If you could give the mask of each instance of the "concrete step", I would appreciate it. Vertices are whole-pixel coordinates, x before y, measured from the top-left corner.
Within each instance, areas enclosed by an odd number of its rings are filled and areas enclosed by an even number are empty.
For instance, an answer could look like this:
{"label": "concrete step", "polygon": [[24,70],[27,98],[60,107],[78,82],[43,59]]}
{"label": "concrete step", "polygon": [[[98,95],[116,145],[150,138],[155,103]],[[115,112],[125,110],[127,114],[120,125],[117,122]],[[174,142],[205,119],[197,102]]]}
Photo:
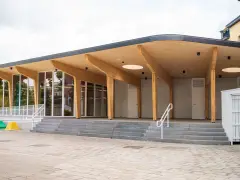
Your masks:
{"label": "concrete step", "polygon": [[[228,138],[225,136],[204,136],[188,135],[163,135],[163,138],[166,139],[182,139],[197,140],[215,140],[228,141]],[[159,138],[162,136],[145,136],[147,139],[156,138],[156,137]]]}
{"label": "concrete step", "polygon": [[150,141],[165,142],[172,143],[177,143],[192,144],[207,145],[230,145],[230,142],[229,141],[213,140],[197,140],[181,139],[172,139],[168,138],[170,139],[165,138],[165,139],[156,138],[153,138],[149,139],[146,140]]}
{"label": "concrete step", "polygon": [[[185,131],[191,131],[206,132],[224,132],[224,129],[222,128],[196,128],[198,127],[194,128],[182,128],[176,127],[178,128],[164,128],[164,132],[175,132],[180,131],[178,132]],[[156,129],[150,128],[147,130],[159,131],[160,133],[161,129],[160,128]]]}
{"label": "concrete step", "polygon": [[[165,130],[163,134],[166,135],[190,135],[205,136],[226,136],[226,133],[224,132],[207,132],[191,131],[173,131],[169,132],[169,130],[167,133]],[[157,131],[147,130],[146,133],[147,135],[158,136],[160,135],[161,131]]]}

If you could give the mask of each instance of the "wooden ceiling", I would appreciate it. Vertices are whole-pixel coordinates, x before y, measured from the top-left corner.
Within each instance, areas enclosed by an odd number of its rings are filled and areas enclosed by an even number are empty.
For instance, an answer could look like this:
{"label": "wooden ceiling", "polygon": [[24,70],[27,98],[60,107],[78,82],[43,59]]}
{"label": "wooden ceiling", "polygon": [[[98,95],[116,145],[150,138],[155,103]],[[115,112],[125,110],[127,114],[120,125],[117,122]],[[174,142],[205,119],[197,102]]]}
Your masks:
{"label": "wooden ceiling", "polygon": [[[226,73],[222,72],[223,68],[235,66],[240,66],[240,48],[229,47],[225,46],[219,46],[192,42],[178,41],[166,40],[168,41],[158,41],[141,44],[145,49],[165,70],[168,74],[174,78],[184,78],[205,77],[211,60],[212,52],[213,47],[218,47],[218,58],[216,68],[216,75],[222,75],[222,77],[236,77],[240,76],[240,73]],[[128,46],[89,53],[89,54],[124,71],[134,75],[141,78],[151,78],[151,72],[147,67],[142,57],[137,48],[137,45]],[[27,68],[33,70],[41,72],[42,71],[51,71],[55,69],[50,61],[54,60],[82,69],[88,67],[87,71],[89,71],[100,74],[104,73],[100,71],[87,62],[83,54],[79,54],[81,55],[77,55],[54,59],[25,64],[19,66]],[[122,66],[127,64],[134,64],[143,66],[143,70],[131,70],[123,69]],[[14,66],[11,71],[10,66],[5,68],[1,68],[1,72],[2,71],[14,74],[18,73]],[[197,52],[201,52],[198,57]],[[227,57],[230,56],[230,59]]]}

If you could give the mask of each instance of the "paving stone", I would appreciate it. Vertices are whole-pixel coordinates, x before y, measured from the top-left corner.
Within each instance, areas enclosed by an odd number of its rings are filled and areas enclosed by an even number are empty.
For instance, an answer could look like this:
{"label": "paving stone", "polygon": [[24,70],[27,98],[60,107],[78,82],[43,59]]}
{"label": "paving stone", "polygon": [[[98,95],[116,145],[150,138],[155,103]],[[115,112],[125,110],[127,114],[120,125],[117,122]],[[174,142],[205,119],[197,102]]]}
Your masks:
{"label": "paving stone", "polygon": [[185,144],[174,144],[154,142],[126,140],[118,139],[108,139],[89,137],[49,134],[41,134],[18,131],[19,132],[1,132],[0,141],[0,180],[11,179],[50,180],[54,179],[61,180],[75,180],[79,179],[94,180],[153,180],[190,180],[194,179],[199,180],[203,180],[240,179],[240,145],[230,146],[216,146]]}

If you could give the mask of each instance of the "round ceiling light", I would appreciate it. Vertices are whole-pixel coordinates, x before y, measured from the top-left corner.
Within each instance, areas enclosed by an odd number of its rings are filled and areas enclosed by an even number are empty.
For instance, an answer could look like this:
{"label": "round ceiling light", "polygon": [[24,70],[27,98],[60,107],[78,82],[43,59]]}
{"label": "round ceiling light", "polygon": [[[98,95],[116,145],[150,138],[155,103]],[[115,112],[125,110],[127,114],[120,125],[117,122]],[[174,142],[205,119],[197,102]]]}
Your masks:
{"label": "round ceiling light", "polygon": [[123,65],[122,67],[126,69],[134,70],[138,70],[143,69],[143,66],[137,65]]}
{"label": "round ceiling light", "polygon": [[222,69],[223,72],[232,73],[236,73],[240,72],[240,67],[229,67],[231,68],[226,68]]}

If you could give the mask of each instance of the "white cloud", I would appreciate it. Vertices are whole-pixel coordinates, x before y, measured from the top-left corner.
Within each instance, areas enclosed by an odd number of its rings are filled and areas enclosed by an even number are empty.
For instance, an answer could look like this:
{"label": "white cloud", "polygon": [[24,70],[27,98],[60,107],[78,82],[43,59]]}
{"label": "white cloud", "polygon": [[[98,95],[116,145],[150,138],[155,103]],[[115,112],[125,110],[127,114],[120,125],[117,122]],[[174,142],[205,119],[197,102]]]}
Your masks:
{"label": "white cloud", "polygon": [[33,1],[29,0],[0,0],[0,64],[49,54],[72,50],[135,38],[140,37],[158,34],[182,34],[206,37],[215,38],[220,38],[220,31],[226,24],[239,15],[240,3],[236,0],[181,0],[114,0],[104,0],[100,1],[96,0],[37,0]]}

